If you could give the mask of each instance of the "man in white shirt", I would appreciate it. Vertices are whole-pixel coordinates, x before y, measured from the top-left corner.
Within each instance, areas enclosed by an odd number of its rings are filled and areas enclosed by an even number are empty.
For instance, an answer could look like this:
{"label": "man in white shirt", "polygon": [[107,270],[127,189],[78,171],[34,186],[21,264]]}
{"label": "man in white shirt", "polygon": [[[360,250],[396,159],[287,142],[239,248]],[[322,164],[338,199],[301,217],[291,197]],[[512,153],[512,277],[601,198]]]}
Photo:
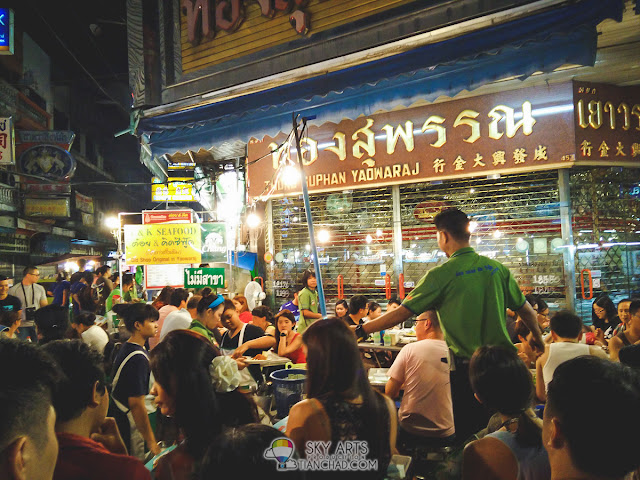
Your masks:
{"label": "man in white shirt", "polygon": [[183,288],[178,288],[172,293],[170,303],[178,308],[177,310],[170,312],[166,317],[163,322],[159,337],[159,341],[162,341],[167,334],[171,331],[181,329],[187,329],[190,327],[193,317],[187,308],[188,292]]}
{"label": "man in white shirt", "polygon": [[45,288],[37,283],[40,275],[36,266],[28,266],[23,271],[23,280],[10,288],[8,293],[20,299],[22,306],[22,320],[21,325],[17,333],[18,338],[26,341],[29,337],[32,343],[37,343],[37,334],[35,326],[35,311],[40,308],[48,305]]}
{"label": "man in white shirt", "polygon": [[581,356],[590,355],[596,356],[608,360],[606,353],[598,346],[593,346],[579,343],[582,336],[582,321],[580,317],[567,309],[556,313],[550,320],[550,326],[553,343],[547,345],[545,351],[536,361],[536,395],[541,402],[546,401],[546,391],[557,367],[568,360]]}
{"label": "man in white shirt", "polygon": [[95,324],[96,317],[95,314],[88,312],[84,312],[74,317],[71,324],[72,328],[79,334],[83,342],[102,354],[110,338],[103,328]]}
{"label": "man in white shirt", "polygon": [[403,347],[389,371],[389,379],[385,388],[385,393],[392,398],[397,398],[401,388],[404,384],[404,393],[398,414],[400,427],[398,434],[399,443],[431,443],[435,446],[452,444],[455,431],[450,380],[450,368],[448,358],[448,349],[435,310],[430,310],[418,316],[416,326],[416,336],[418,341]]}

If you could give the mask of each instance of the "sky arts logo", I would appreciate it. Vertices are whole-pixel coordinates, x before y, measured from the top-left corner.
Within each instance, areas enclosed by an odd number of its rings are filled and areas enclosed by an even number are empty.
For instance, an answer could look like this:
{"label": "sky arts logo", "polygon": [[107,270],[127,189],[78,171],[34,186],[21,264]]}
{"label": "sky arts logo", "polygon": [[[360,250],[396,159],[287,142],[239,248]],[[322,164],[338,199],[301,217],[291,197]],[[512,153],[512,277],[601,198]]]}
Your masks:
{"label": "sky arts logo", "polygon": [[290,439],[282,437],[273,441],[270,447],[265,450],[264,459],[272,459],[276,461],[278,471],[300,470],[305,471],[378,471],[378,460],[367,459],[369,449],[366,441],[340,441],[332,450],[332,442],[314,441],[307,442],[305,446],[305,454],[306,458],[302,459],[293,458],[296,450],[294,444]]}

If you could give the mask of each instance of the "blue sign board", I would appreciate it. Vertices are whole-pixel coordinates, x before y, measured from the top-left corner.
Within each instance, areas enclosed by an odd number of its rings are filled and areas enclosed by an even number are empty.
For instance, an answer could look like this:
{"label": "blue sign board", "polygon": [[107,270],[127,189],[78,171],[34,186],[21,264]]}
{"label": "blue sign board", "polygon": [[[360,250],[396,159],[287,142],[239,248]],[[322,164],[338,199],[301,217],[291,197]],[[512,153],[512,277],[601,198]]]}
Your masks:
{"label": "blue sign board", "polygon": [[30,148],[22,153],[18,163],[21,171],[28,174],[53,180],[67,180],[74,175],[76,164],[75,160],[69,152],[55,145],[39,145]]}
{"label": "blue sign board", "polygon": [[0,8],[0,55],[12,55],[14,52],[14,17],[13,10],[6,8]]}

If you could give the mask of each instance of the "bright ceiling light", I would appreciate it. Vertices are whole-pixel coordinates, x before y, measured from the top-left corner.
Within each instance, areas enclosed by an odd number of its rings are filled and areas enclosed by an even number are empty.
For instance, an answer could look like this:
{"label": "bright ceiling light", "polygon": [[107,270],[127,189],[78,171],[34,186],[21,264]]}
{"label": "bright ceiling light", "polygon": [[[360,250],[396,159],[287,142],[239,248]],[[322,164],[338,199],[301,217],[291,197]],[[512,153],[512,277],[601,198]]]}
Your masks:
{"label": "bright ceiling light", "polygon": [[474,232],[477,228],[478,224],[476,221],[470,221],[469,224],[469,231],[470,233],[474,233]]}
{"label": "bright ceiling light", "polygon": [[378,237],[382,237],[383,235],[383,231],[381,229],[377,229],[376,232],[376,236]]}
{"label": "bright ceiling light", "polygon": [[497,239],[501,238],[502,234],[502,232],[498,229],[493,232],[493,236],[496,240]]}
{"label": "bright ceiling light", "polygon": [[115,230],[120,228],[120,222],[118,218],[113,216],[110,216],[105,218],[104,223],[106,227],[112,230]]}
{"label": "bright ceiling light", "polygon": [[323,229],[318,232],[318,236],[317,237],[319,242],[322,243],[327,243],[330,239],[330,234],[328,230],[324,229]]}
{"label": "bright ceiling light", "polygon": [[369,234],[365,237],[366,243],[370,244],[373,240],[373,237]]}
{"label": "bright ceiling light", "polygon": [[246,219],[246,223],[249,228],[254,228],[258,227],[261,223],[261,219],[260,218],[257,214],[253,213],[252,213],[248,215]]}

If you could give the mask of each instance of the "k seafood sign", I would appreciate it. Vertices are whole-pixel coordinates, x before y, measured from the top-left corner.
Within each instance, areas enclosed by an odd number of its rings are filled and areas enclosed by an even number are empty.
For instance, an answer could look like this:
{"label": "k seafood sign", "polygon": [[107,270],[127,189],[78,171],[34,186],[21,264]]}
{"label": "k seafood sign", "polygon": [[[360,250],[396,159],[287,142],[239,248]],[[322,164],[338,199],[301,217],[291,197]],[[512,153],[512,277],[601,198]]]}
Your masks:
{"label": "k seafood sign", "polygon": [[[545,87],[536,87],[359,117],[354,120],[345,119],[338,124],[325,124],[319,127],[309,127],[307,136],[302,139],[303,164],[309,191],[320,192],[504,173],[572,167],[575,157],[572,84]],[[282,164],[292,160],[297,162],[295,147],[286,143],[287,134],[281,133],[275,137],[250,141],[248,148],[249,197],[257,198],[269,192],[274,196],[301,193],[300,180],[284,178]]]}

